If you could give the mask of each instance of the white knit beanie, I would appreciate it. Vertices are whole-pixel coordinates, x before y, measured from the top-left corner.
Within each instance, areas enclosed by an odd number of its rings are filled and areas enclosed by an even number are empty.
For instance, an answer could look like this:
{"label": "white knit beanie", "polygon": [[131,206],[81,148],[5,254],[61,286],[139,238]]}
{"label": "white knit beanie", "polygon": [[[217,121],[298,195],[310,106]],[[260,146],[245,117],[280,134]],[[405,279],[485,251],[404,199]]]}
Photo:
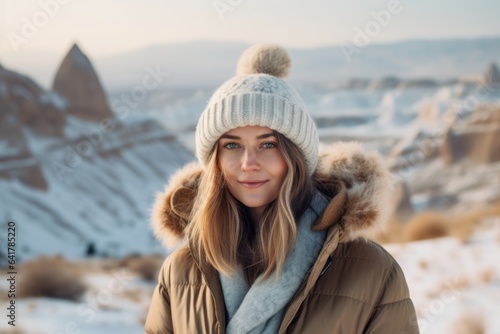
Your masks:
{"label": "white knit beanie", "polygon": [[240,58],[237,69],[237,75],[227,81],[215,91],[206,108],[201,115],[196,128],[196,153],[199,161],[204,167],[208,162],[210,153],[218,140],[223,134],[237,127],[250,126],[258,126],[267,127],[284,135],[298,146],[304,157],[307,165],[309,175],[313,174],[317,166],[319,140],[315,124],[307,111],[303,101],[295,90],[281,78],[287,76],[290,66],[290,59],[285,49],[274,45],[255,45],[244,52]]}

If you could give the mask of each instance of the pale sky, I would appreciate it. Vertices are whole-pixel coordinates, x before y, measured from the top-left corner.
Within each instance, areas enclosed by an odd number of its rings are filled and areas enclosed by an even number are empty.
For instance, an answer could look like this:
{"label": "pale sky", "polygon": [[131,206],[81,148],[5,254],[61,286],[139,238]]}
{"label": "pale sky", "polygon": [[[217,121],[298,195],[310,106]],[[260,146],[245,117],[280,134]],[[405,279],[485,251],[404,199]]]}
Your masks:
{"label": "pale sky", "polygon": [[[153,45],[204,39],[211,40],[254,42],[277,42],[287,47],[309,47],[353,42],[357,29],[364,31],[370,21],[376,22],[373,13],[396,8],[387,22],[372,38],[374,44],[409,39],[432,39],[456,37],[500,36],[500,0],[365,0],[361,1],[335,0],[288,1],[284,0],[139,0],[0,0],[0,64],[19,68],[23,64],[36,62],[43,57],[54,57],[61,58],[75,41],[94,58]],[[216,3],[227,8],[223,14],[213,7]]]}

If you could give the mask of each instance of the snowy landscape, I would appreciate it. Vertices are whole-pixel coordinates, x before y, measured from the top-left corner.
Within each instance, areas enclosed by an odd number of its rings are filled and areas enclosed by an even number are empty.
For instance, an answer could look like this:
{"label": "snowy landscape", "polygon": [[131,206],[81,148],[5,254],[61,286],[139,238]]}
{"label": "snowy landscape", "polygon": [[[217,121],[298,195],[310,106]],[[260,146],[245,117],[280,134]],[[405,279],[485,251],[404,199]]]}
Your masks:
{"label": "snowy landscape", "polygon": [[[4,322],[0,323],[0,333],[141,333],[155,282],[157,270],[167,252],[153,236],[149,224],[149,212],[156,192],[161,191],[173,172],[194,158],[194,129],[198,118],[218,82],[207,80],[197,87],[190,81],[176,87],[164,72],[173,68],[145,60],[135,62],[150,65],[135,68],[141,79],[125,85],[112,84],[112,71],[123,73],[124,65],[115,59],[115,67],[97,66],[75,44],[63,59],[50,88],[44,88],[29,77],[31,73],[19,73],[0,66],[0,196],[2,224],[16,222],[18,284],[32,285],[34,281],[56,276],[80,277],[82,285],[68,297],[25,296],[16,299],[18,325],[14,330]],[[440,62],[432,63],[427,56],[418,59],[424,76],[417,78],[418,70],[398,77],[388,69],[384,75],[373,70],[366,78],[354,73],[347,77],[349,66],[340,70],[342,77],[329,80],[326,75],[314,84],[306,73],[307,64],[316,61],[318,52],[294,52],[299,74],[291,78],[317,124],[322,144],[327,145],[339,140],[364,142],[366,149],[380,152],[393,173],[396,186],[393,213],[388,234],[378,240],[396,259],[404,271],[417,312],[421,333],[500,333],[500,266],[498,260],[500,253],[500,72],[498,68],[498,38],[472,43],[479,47],[473,59],[450,51],[450,42],[441,49],[433,44],[432,52],[440,55]],[[438,70],[447,59],[451,63],[472,60],[452,77],[449,68]],[[393,45],[384,49],[381,45],[370,52],[389,58],[404,47]],[[0,278],[2,306],[9,289],[8,275],[4,269]],[[228,48],[238,55],[247,45],[231,44],[218,47]],[[218,61],[227,78],[232,75],[226,68],[236,60]],[[156,88],[147,91],[141,84],[146,77]],[[436,215],[432,220],[422,217],[430,212]],[[38,267],[52,268],[49,276]],[[408,231],[414,225],[422,230],[417,232]],[[325,68],[329,64],[323,61],[316,68]],[[193,47],[202,47],[208,44],[196,43]],[[95,68],[108,68],[102,74]]]}

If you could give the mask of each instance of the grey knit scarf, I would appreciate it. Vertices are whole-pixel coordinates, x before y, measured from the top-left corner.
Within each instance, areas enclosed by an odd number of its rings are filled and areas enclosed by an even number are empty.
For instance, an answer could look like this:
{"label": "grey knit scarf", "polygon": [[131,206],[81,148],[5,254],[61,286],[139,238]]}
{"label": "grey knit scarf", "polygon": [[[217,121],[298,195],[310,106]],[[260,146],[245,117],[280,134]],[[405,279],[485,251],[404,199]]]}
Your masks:
{"label": "grey knit scarf", "polygon": [[294,295],[299,286],[314,263],[321,249],[326,235],[326,231],[316,232],[312,231],[311,227],[328,204],[328,200],[320,193],[316,192],[310,205],[301,218],[298,225],[297,238],[285,261],[284,269],[281,275],[276,279],[270,278],[256,281],[250,288],[245,280],[241,269],[230,277],[219,273],[221,283],[229,321],[225,332],[231,334],[258,333],[273,334],[278,332],[285,311],[285,307]]}

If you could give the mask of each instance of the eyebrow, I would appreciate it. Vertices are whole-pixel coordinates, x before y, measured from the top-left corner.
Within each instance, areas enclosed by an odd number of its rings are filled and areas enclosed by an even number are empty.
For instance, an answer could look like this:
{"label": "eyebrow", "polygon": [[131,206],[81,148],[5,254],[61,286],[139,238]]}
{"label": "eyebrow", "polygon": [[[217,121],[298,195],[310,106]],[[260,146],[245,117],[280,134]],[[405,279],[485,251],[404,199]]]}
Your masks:
{"label": "eyebrow", "polygon": [[[221,138],[225,138],[235,140],[240,140],[241,138],[237,136],[226,134],[225,134],[221,136]],[[256,137],[258,139],[263,139],[275,136],[275,134],[273,133],[266,133],[268,134],[263,134]]]}

